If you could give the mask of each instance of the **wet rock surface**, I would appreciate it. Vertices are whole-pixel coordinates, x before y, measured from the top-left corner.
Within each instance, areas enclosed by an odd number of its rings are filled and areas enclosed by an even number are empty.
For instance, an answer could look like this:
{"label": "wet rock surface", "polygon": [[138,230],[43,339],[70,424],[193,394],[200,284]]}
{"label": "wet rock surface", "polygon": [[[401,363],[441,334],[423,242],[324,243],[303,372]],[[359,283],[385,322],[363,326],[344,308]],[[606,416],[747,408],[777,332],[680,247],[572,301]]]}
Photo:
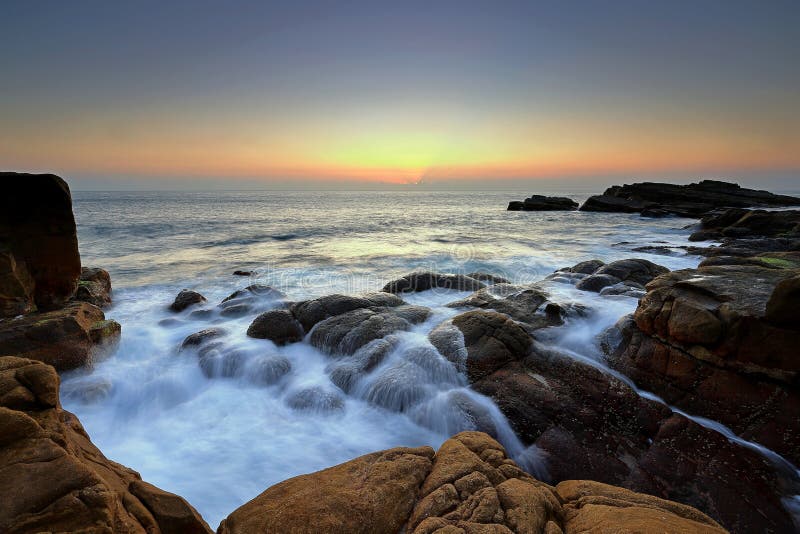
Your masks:
{"label": "wet rock surface", "polygon": [[714,521],[692,507],[590,481],[568,481],[553,487],[539,481],[523,471],[507,457],[504,448],[485,433],[463,432],[445,442],[435,454],[431,448],[409,449],[401,448],[370,454],[332,468],[287,480],[272,487],[231,514],[220,526],[219,534],[279,531],[349,533],[391,533],[403,531],[415,534],[441,533],[540,533],[579,532],[598,527],[623,532],[653,532],[657,531],[711,533],[726,532]]}
{"label": "wet rock surface", "polygon": [[666,273],[668,269],[644,259],[635,258],[619,260],[606,264],[598,260],[591,260],[582,262],[571,267],[561,269],[547,278],[558,281],[574,282],[577,289],[599,293],[603,295],[621,295],[637,297],[644,294],[645,285],[659,275]]}
{"label": "wet rock surface", "polygon": [[247,331],[247,336],[262,339],[268,339],[279,345],[284,345],[297,342],[302,340],[304,335],[304,331],[302,326],[288,310],[272,310],[263,313],[254,319]]}
{"label": "wet rock surface", "polygon": [[324,296],[316,299],[299,302],[291,306],[291,311],[306,331],[310,331],[316,324],[325,319],[358,309],[377,307],[392,307],[404,304],[403,300],[392,294],[379,292],[358,296],[343,295],[337,294]]}
{"label": "wet rock surface", "polygon": [[430,272],[425,272],[411,273],[399,279],[389,282],[383,287],[382,291],[390,293],[410,293],[424,291],[436,288],[463,291],[476,291],[486,286],[483,282],[462,274],[449,274]]}
{"label": "wet rock surface", "polygon": [[11,533],[44,532],[99,532],[192,534],[211,533],[210,529],[197,512],[183,499],[142,481],[136,472],[107,459],[93,444],[75,416],[61,409],[59,401],[59,379],[53,368],[40,362],[14,357],[0,357],[0,446],[0,483],[6,488],[16,488],[3,494],[3,503],[0,507],[0,531]]}
{"label": "wet rock surface", "polygon": [[207,299],[201,294],[195,291],[184,289],[176,296],[173,302],[169,307],[170,310],[174,312],[180,312],[191,306],[207,301]]}
{"label": "wet rock surface", "polygon": [[101,308],[103,308],[111,304],[111,294],[112,290],[111,279],[109,273],[103,269],[99,268],[82,267],[77,289],[74,298],[76,300],[87,302]]}

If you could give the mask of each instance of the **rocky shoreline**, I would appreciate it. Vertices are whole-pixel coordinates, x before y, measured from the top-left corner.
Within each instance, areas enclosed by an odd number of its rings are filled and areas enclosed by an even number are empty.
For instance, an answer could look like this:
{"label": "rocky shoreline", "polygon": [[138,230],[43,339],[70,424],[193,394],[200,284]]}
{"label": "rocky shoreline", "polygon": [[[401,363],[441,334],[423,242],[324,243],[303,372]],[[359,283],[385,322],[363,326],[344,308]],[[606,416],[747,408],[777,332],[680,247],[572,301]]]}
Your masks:
{"label": "rocky shoreline", "polygon": [[[721,239],[721,245],[691,248],[690,252],[708,257],[698,268],[671,272],[648,260],[634,258],[608,263],[593,259],[555,272],[547,279],[612,299],[624,296],[641,298],[636,312],[602,336],[608,366],[581,361],[544,344],[548,330],[588,313],[584,306],[555,300],[541,283],[518,285],[488,273],[459,274],[416,272],[387,283],[380,291],[359,296],[333,295],[292,303],[276,288],[250,284],[215,305],[194,290],[181,291],[169,308],[176,317],[208,318],[208,327],[185,338],[179,355],[195,359],[207,378],[235,376],[245,364],[230,332],[214,325],[213,317],[254,317],[246,336],[283,345],[307,342],[331,358],[330,379],[340,391],[307,389],[291,400],[301,409],[335,410],[359,382],[372,373],[398,344],[397,335],[431,318],[431,309],[405,302],[404,296],[433,289],[472,291],[468,297],[447,304],[458,313],[429,332],[430,351],[413,355],[417,366],[447,365],[436,371],[441,376],[462,372],[473,390],[493,399],[525,446],[534,446],[548,468],[535,478],[508,458],[491,419],[465,397],[456,404],[476,430],[455,435],[438,449],[392,449],[279,483],[232,513],[219,527],[219,533],[268,531],[317,532],[580,532],[584,531],[787,532],[797,528],[784,500],[800,492],[800,398],[796,349],[800,344],[800,220],[797,211],[744,210],[741,206],[777,206],[799,200],[707,181],[690,186],[650,187],[647,183],[610,189],[589,207],[612,204],[647,215],[704,215],[691,240]],[[185,500],[143,482],[135,472],[108,460],[93,445],[75,417],[60,407],[57,372],[87,366],[113,349],[122,328],[101,311],[111,300],[111,280],[105,270],[81,267],[68,185],[55,175],[3,175],[11,190],[0,229],[0,415],[2,450],[0,472],[6,487],[22,487],[0,511],[0,531],[211,532],[199,514]],[[380,407],[403,412],[418,402],[421,385],[414,374],[400,371],[377,382],[367,399]],[[292,367],[287,359],[275,354],[259,361],[259,379],[265,384],[277,383]],[[731,429],[734,439],[684,412],[717,421]],[[30,247],[32,240],[48,240],[48,247]],[[55,270],[53,253],[66,257]],[[552,206],[568,203],[532,198]],[[646,196],[659,189],[657,204]]]}

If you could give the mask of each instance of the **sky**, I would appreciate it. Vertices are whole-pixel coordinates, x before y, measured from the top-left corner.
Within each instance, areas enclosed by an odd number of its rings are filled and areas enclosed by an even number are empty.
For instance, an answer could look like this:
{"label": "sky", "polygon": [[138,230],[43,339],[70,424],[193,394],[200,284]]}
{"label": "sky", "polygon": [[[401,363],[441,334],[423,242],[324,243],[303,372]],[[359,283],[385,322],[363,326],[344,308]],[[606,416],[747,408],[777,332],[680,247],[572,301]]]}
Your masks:
{"label": "sky", "polygon": [[539,184],[577,186],[650,179],[684,182],[704,178],[729,178],[747,184],[800,190],[800,3],[796,0],[501,1],[349,2],[140,1],[136,2],[5,0],[0,4],[0,169],[56,173],[68,178],[74,189],[161,188],[377,187],[512,188]]}

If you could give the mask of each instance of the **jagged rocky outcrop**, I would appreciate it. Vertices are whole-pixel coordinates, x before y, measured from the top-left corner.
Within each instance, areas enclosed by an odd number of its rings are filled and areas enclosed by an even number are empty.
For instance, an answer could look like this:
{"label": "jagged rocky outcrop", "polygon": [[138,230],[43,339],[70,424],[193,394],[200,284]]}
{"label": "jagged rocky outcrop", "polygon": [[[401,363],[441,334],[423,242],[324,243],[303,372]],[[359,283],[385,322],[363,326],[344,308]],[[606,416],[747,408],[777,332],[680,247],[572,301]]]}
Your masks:
{"label": "jagged rocky outcrop", "polygon": [[590,260],[578,263],[574,266],[560,269],[548,277],[552,280],[564,282],[575,283],[576,288],[585,291],[597,292],[603,295],[620,295],[640,297],[644,294],[645,285],[656,277],[667,272],[667,268],[643,259],[621,259],[605,265],[601,260]]}
{"label": "jagged rocky outcrop", "polygon": [[640,213],[644,216],[653,216],[676,215],[686,217],[700,217],[715,209],[725,207],[775,207],[800,205],[800,198],[778,195],[765,191],[743,188],[733,183],[711,180],[705,180],[686,185],[645,182],[610,187],[601,195],[592,196],[580,207],[580,211]]}
{"label": "jagged rocky outcrop", "polygon": [[533,195],[522,201],[511,201],[508,206],[507,211],[570,211],[578,209],[579,204],[573,200],[567,197],[550,197],[542,195]]}
{"label": "jagged rocky outcrop", "polygon": [[76,417],[62,409],[59,402],[59,378],[52,366],[36,361],[14,357],[0,357],[0,485],[4,488],[0,513],[0,531],[10,534],[47,532],[203,534],[212,532],[197,512],[183,499],[142,481],[138,473],[106,458],[92,443]]}
{"label": "jagged rocky outcrop", "polygon": [[692,507],[594,482],[578,480],[563,482],[554,488],[523,472],[507,455],[502,446],[487,435],[479,432],[463,432],[446,441],[436,453],[429,447],[415,449],[399,448],[366,455],[334,467],[279,483],[235,511],[220,524],[218,534],[265,532],[393,533],[403,531],[414,534],[479,533],[542,533],[581,532],[593,530],[627,532],[663,532],[721,533],[726,531],[713,520]]}
{"label": "jagged rocky outcrop", "polygon": [[660,277],[651,282],[632,319],[621,324],[622,341],[609,357],[610,364],[642,387],[658,394],[670,403],[693,413],[718,420],[746,439],[758,442],[783,455],[796,464],[800,464],[800,390],[797,385],[800,368],[797,350],[800,345],[800,294],[797,290],[800,268],[792,263],[742,263],[736,257],[727,265],[724,257],[717,257],[712,264],[673,272]]}
{"label": "jagged rocky outcrop", "polygon": [[2,172],[0,176],[4,191],[0,198],[0,278],[0,312],[6,317],[28,312],[37,309],[43,311],[56,309],[65,304],[75,294],[81,270],[75,221],[72,210],[71,195],[68,185],[60,177],[50,174],[34,174]]}

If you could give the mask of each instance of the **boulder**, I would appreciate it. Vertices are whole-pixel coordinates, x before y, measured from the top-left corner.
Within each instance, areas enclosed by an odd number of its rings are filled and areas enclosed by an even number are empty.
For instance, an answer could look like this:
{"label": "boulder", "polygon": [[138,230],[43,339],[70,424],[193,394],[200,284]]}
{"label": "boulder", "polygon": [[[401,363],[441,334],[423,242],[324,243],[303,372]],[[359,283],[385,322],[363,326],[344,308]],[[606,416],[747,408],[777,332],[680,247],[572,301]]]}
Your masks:
{"label": "boulder", "polygon": [[591,260],[582,262],[572,267],[563,268],[550,275],[549,279],[559,279],[564,278],[570,281],[574,281],[577,289],[605,294],[620,294],[637,296],[644,291],[644,286],[657,276],[666,273],[668,269],[644,259],[634,259],[619,260],[606,264],[598,260]]}
{"label": "boulder", "polygon": [[38,360],[53,366],[60,372],[91,364],[94,358],[98,357],[111,350],[119,339],[121,328],[115,321],[106,320],[102,310],[86,302],[74,302],[60,309],[47,312],[29,314],[20,318],[0,320],[0,355],[13,355]]}
{"label": "boulder", "polygon": [[304,332],[303,327],[293,316],[288,310],[272,310],[263,313],[256,317],[247,330],[247,336],[262,339],[268,339],[278,345],[285,345],[303,340]]}
{"label": "boulder", "polygon": [[272,487],[237,510],[220,524],[219,534],[260,532],[397,533],[423,534],[440,533],[545,533],[549,534],[591,531],[599,524],[607,531],[632,532],[675,532],[720,534],[726,531],[711,518],[689,506],[591,481],[567,481],[554,488],[525,473],[511,460],[498,442],[482,432],[462,432],[447,440],[434,455],[432,449],[396,449],[370,454],[332,468],[287,480]]}
{"label": "boulder", "polygon": [[371,293],[361,296],[353,296],[337,294],[329,295],[310,300],[298,302],[291,306],[291,311],[306,331],[310,331],[316,324],[325,319],[358,309],[376,307],[391,307],[403,305],[404,301],[394,294],[380,293]]}
{"label": "boulder", "polygon": [[35,311],[36,307],[34,299],[34,281],[24,262],[18,261],[10,250],[0,248],[0,318],[17,316]]}
{"label": "boulder", "polygon": [[662,216],[669,214],[687,217],[700,217],[716,209],[724,207],[771,207],[800,205],[800,198],[773,194],[765,191],[743,188],[733,183],[710,180],[685,185],[645,182],[610,187],[601,195],[591,197],[581,206],[580,211],[621,212],[637,212],[652,216]]}
{"label": "boulder", "polygon": [[275,301],[282,301],[287,297],[284,293],[269,286],[258,284],[254,284],[236,291],[221,301],[219,307],[223,309],[221,315],[239,315],[232,310],[237,310],[249,311],[254,305],[260,301],[264,301],[271,304]]}
{"label": "boulder", "polygon": [[357,309],[325,319],[315,326],[310,335],[310,343],[321,350],[336,355],[346,355],[355,353],[358,349],[377,339],[381,339],[394,332],[409,330],[413,324],[423,322],[430,314],[430,309],[419,306],[402,305],[393,307],[378,307]]}
{"label": "boulder", "polygon": [[433,450],[427,447],[415,448],[398,448],[366,455],[337,466],[314,473],[289,479],[273,486],[229,515],[219,526],[218,534],[249,534],[257,532],[268,532],[366,534],[395,533],[401,530],[414,506],[418,490],[431,468]]}
{"label": "boulder", "polygon": [[174,312],[180,312],[191,306],[208,301],[205,297],[199,293],[185,288],[184,290],[180,291],[173,302],[170,306],[169,309]]}
{"label": "boulder", "polygon": [[5,491],[0,509],[0,531],[11,533],[34,532],[111,532],[145,534],[210,534],[211,530],[199,514],[183,499],[142,481],[138,473],[106,458],[92,443],[77,418],[61,408],[59,401],[59,379],[53,368],[40,362],[13,357],[0,357],[0,484],[15,491]]}
{"label": "boulder", "polygon": [[[3,185],[3,194],[0,198],[0,249],[13,255],[18,271],[23,264],[33,282],[26,291],[33,294],[33,302],[37,309],[44,311],[56,309],[72,297],[76,290],[81,268],[75,221],[73,216],[70,190],[65,181],[53,174],[33,174],[1,172],[0,179]],[[21,295],[15,287],[28,276],[20,273],[8,279],[8,260],[0,261],[0,284],[10,283],[11,287],[0,286],[0,295]]]}
{"label": "boulder", "polygon": [[235,276],[250,276],[252,275],[252,271],[240,270],[235,270],[232,274]]}
{"label": "boulder", "polygon": [[495,284],[507,284],[511,282],[503,277],[489,273],[483,272],[473,272],[466,275],[469,277],[479,281],[488,282]]}
{"label": "boulder", "polygon": [[779,211],[751,210],[733,208],[731,209],[714,211],[701,219],[699,230],[691,234],[689,238],[690,241],[716,240],[727,238],[740,239],[749,238],[780,237],[800,239],[800,210],[783,210]]}
{"label": "boulder", "polygon": [[793,522],[781,503],[787,488],[796,483],[793,472],[785,475],[768,459],[751,449],[740,446],[713,430],[701,426],[671,411],[666,405],[641,397],[624,382],[595,367],[535,344],[527,357],[510,363],[474,383],[472,389],[493,399],[523,442],[536,445],[546,464],[549,483],[573,479],[590,479],[673,500],[698,508],[733,531],[791,531]]}
{"label": "boulder", "polygon": [[425,271],[411,273],[399,279],[390,282],[385,285],[382,291],[390,293],[408,293],[424,291],[436,288],[463,291],[476,291],[486,286],[483,282],[462,274],[445,274]]}
{"label": "boulder", "polygon": [[522,201],[513,201],[509,203],[507,211],[553,211],[576,210],[579,206],[577,202],[567,197],[550,197],[542,195],[533,195]]}
{"label": "boulder", "polygon": [[488,311],[470,311],[454,317],[451,322],[438,326],[429,335],[429,339],[441,354],[465,372],[471,382],[477,381],[508,363],[526,357],[533,340],[523,327],[500,313]]}
{"label": "boulder", "polygon": [[74,299],[77,300],[87,302],[101,308],[108,306],[111,302],[111,293],[112,289],[110,276],[108,272],[100,268],[93,268],[83,267]]}
{"label": "boulder", "polygon": [[447,306],[453,308],[466,308],[470,307],[496,311],[507,315],[515,320],[535,328],[549,326],[546,316],[536,313],[548,299],[547,293],[539,287],[535,285],[522,286],[503,283],[499,283],[479,290],[468,297],[448,304]]}
{"label": "boulder", "polygon": [[800,360],[796,357],[800,339],[796,312],[797,304],[796,287],[800,269],[787,269],[735,263],[730,265],[715,265],[677,271],[660,276],[647,286],[647,294],[642,298],[631,322],[622,325],[622,342],[609,356],[609,363],[644,388],[662,397],[668,402],[690,412],[719,421],[746,439],[755,441],[783,455],[796,464],[800,462],[800,392],[796,383],[800,372]]}

